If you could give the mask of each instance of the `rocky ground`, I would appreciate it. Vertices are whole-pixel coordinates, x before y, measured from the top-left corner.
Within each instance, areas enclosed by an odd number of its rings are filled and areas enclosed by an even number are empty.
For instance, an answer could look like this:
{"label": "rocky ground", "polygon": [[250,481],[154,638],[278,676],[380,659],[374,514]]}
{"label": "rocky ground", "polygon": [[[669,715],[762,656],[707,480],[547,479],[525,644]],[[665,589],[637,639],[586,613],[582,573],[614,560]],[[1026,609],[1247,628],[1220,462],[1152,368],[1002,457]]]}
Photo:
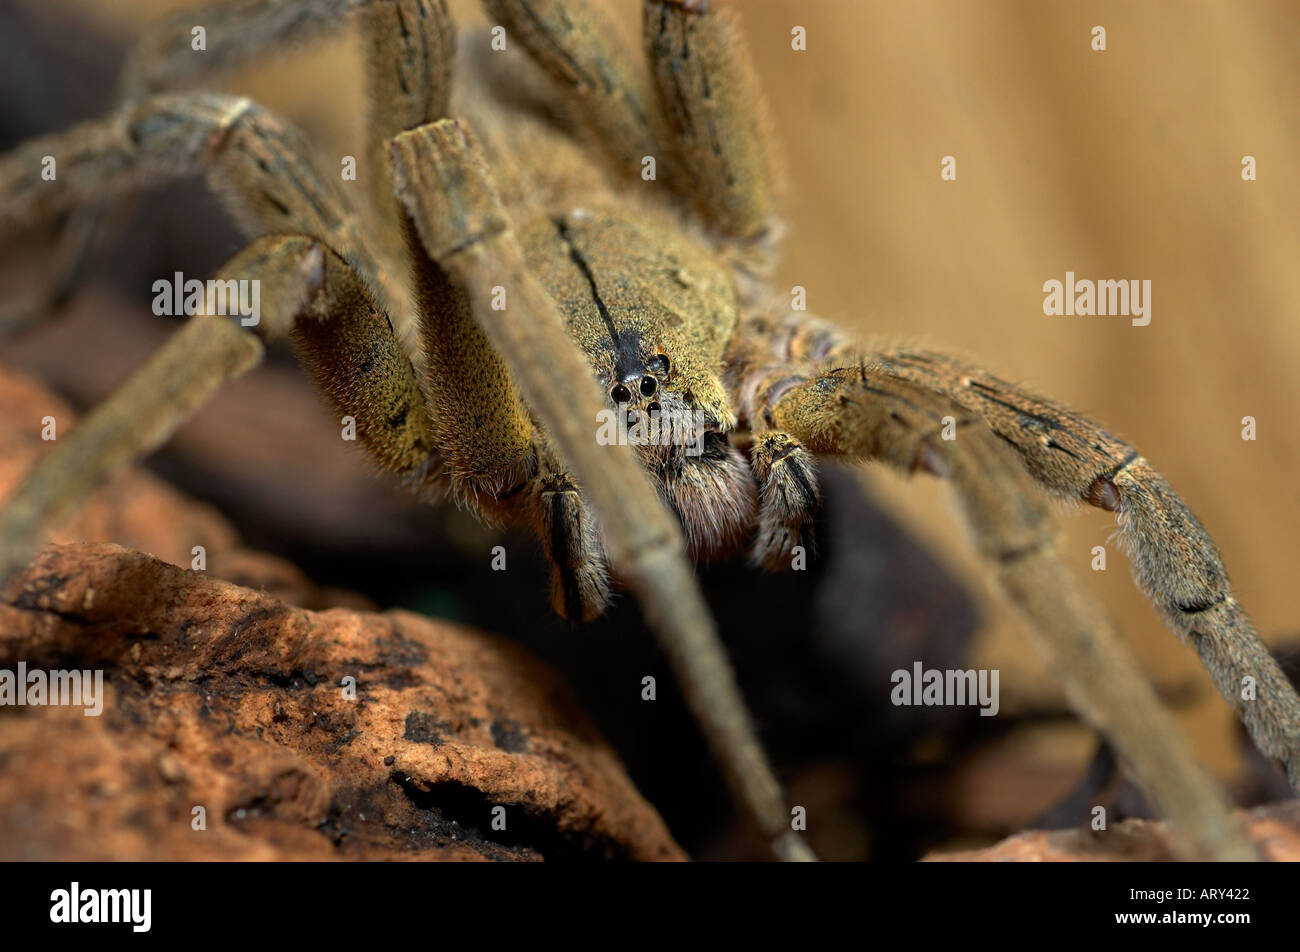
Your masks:
{"label": "rocky ground", "polygon": [[[361,611],[364,598],[316,588],[284,560],[246,550],[219,516],[141,471],[130,471],[98,491],[58,539],[123,539],[133,547],[88,542],[49,546],[0,596],[0,667],[104,670],[106,697],[102,716],[89,717],[76,707],[0,707],[0,859],[539,859],[572,858],[681,859],[685,855],[553,673],[506,640],[410,613]],[[0,487],[8,488],[42,448],[37,428],[13,425],[51,413],[70,426],[73,413],[30,381],[11,374],[0,376]],[[190,552],[203,545],[209,571],[190,571]]]}

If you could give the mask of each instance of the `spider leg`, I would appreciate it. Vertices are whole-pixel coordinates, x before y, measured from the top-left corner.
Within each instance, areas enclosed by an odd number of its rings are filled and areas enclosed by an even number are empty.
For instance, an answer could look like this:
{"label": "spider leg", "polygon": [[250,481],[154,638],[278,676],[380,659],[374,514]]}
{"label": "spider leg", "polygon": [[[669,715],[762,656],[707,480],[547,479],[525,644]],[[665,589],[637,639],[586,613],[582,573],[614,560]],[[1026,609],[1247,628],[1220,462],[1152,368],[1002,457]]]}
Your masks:
{"label": "spider leg", "polygon": [[248,255],[261,248],[269,267],[286,268],[298,261],[318,262],[319,284],[313,286],[314,295],[296,312],[281,307],[271,312],[278,321],[267,326],[263,334],[268,337],[290,336],[299,359],[340,416],[354,419],[357,439],[381,468],[396,474],[417,493],[435,490],[444,473],[430,410],[418,374],[387,317],[356,270],[335,253],[306,236],[274,236],[255,243]]}
{"label": "spider leg", "polygon": [[[685,554],[681,530],[660,502],[630,446],[603,446],[595,439],[602,402],[589,366],[566,333],[559,309],[525,266],[522,251],[474,145],[461,125],[446,119],[396,137],[390,147],[398,200],[410,217],[430,258],[468,293],[475,316],[510,369],[520,391],[544,427],[556,454],[570,464],[600,521],[613,564],[629,580],[695,714],[736,795],[780,857],[811,858],[811,853],[790,827],[781,792],[754,731],[726,655]],[[493,307],[504,291],[504,307]]]}
{"label": "spider leg", "polygon": [[758,485],[758,530],[750,555],[752,564],[773,570],[790,569],[796,546],[811,547],[813,540],[813,520],[821,502],[813,456],[790,435],[779,430],[754,433],[751,463]]}
{"label": "spider leg", "polygon": [[[353,7],[367,7],[378,0],[297,0],[287,3],[267,3],[262,0],[224,0],[180,11],[147,26],[139,39],[130,46],[118,83],[116,102],[123,105],[156,93],[195,85],[208,75],[244,65],[268,52],[336,30]],[[61,308],[75,290],[82,265],[102,246],[121,210],[122,197],[75,207],[62,227],[43,287],[30,299],[5,306],[0,313],[0,335],[16,334]],[[204,29],[204,48],[196,50],[195,27]]]}
{"label": "spider leg", "polygon": [[267,236],[252,243],[220,270],[217,281],[257,281],[261,304],[256,336],[229,319],[201,314],[190,319],[152,357],[30,471],[0,513],[0,582],[28,561],[42,538],[99,483],[163,444],[224,382],[249,370],[265,351],[259,338],[292,337],[301,360],[339,413],[353,418],[357,438],[381,467],[396,473],[418,489],[432,488],[440,475],[440,460],[430,438],[431,426],[416,374],[384,315],[370,297],[360,276],[340,257],[315,240],[300,236]]}
{"label": "spider leg", "polygon": [[[125,103],[165,91],[194,86],[210,74],[242,66],[269,54],[341,28],[355,10],[365,58],[368,101],[368,140],[371,144],[370,165],[360,173],[368,185],[370,202],[390,226],[390,252],[401,252],[384,143],[397,133],[446,115],[454,53],[454,35],[445,0],[295,0],[273,3],[262,0],[225,0],[165,17],[149,27],[129,52],[120,82],[119,100]],[[205,31],[205,49],[196,56],[193,33],[197,24]]]}
{"label": "spider leg", "polygon": [[593,517],[574,481],[544,453],[539,461],[538,443],[545,445],[544,437],[538,433],[506,363],[474,316],[471,299],[426,253],[414,221],[403,211],[401,215],[421,318],[421,330],[427,367],[425,383],[433,409],[431,416],[453,493],[489,521],[530,523],[544,546],[551,565],[550,595],[556,613],[569,620],[591,620],[603,613],[609,602],[608,574]]}
{"label": "spider leg", "polygon": [[[1120,537],[1132,559],[1135,580],[1172,630],[1193,644],[1221,695],[1233,708],[1260,749],[1283,764],[1293,789],[1300,790],[1300,698],[1256,632],[1248,616],[1232,595],[1226,570],[1212,538],[1160,473],[1134,449],[1085,418],[952,357],[903,347],[872,350],[869,361],[880,373],[913,383],[952,401],[979,417],[1014,451],[1033,478],[1056,495],[1118,513]],[[748,328],[754,338],[770,340],[770,352],[750,361],[752,371],[775,358],[810,371],[821,363],[844,363],[857,359],[858,345],[829,323],[800,316],[770,325],[760,320]],[[766,370],[749,374],[748,397],[753,402],[761,378],[778,379],[782,374]],[[1243,687],[1254,683],[1254,699],[1243,699]]]}
{"label": "spider leg", "polygon": [[589,621],[603,613],[609,601],[609,573],[595,518],[574,479],[557,467],[534,482],[531,512],[533,527],[542,543],[551,564],[550,581],[550,600],[557,613],[566,619]]}
{"label": "spider leg", "polygon": [[[68,130],[31,140],[0,158],[0,226],[25,227],[69,211],[88,216],[145,187],[202,170],[229,214],[249,238],[270,233],[313,234],[334,248],[383,291],[384,302],[400,320],[407,313],[405,287],[360,229],[340,179],[319,174],[308,159],[311,148],[302,134],[247,98],[202,92],[160,94],[128,104],[107,117],[83,123]],[[55,177],[43,177],[46,155],[55,159]]]}
{"label": "spider leg", "polygon": [[[83,268],[97,255],[104,233],[110,228],[106,223],[110,210],[100,205],[75,209],[62,225],[38,287],[33,293],[0,303],[0,339],[17,337],[43,323],[49,315],[62,309],[73,296],[81,279]],[[118,203],[122,207],[130,203]]]}
{"label": "spider leg", "polygon": [[471,296],[428,256],[414,221],[403,208],[401,219],[421,321],[421,333],[427,367],[426,381],[438,444],[442,448],[454,492],[489,517],[505,518],[516,510],[517,498],[540,471],[534,429],[526,406],[506,364],[475,317]]}
{"label": "spider leg", "polygon": [[383,230],[386,254],[393,260],[404,260],[399,215],[395,202],[387,154],[387,143],[394,135],[447,116],[455,48],[455,32],[444,0],[371,0],[357,13],[365,55],[368,101],[367,141],[370,145],[369,165],[364,174],[369,190],[369,204]]}
{"label": "spider leg", "polygon": [[[1186,742],[1096,605],[1053,552],[1053,529],[1046,502],[1013,453],[976,414],[945,398],[865,364],[827,371],[802,383],[788,377],[757,388],[756,415],[771,419],[814,452],[853,459],[878,459],[909,473],[918,469],[947,477],[957,491],[979,548],[995,567],[1002,585],[1032,624],[1040,644],[1077,707],[1112,741],[1145,791],[1183,832],[1191,853],[1221,859],[1254,858],[1254,851],[1231,822],[1222,793],[1197,765]],[[943,439],[944,416],[951,416],[956,426],[953,439]]]}
{"label": "spider leg", "polygon": [[768,134],[766,109],[749,55],[731,9],[711,10],[709,0],[643,0],[644,44],[671,142],[685,167],[690,191],[706,222],[749,254],[739,264],[758,274],[766,273],[774,256],[776,199],[772,137]]}
{"label": "spider leg", "polygon": [[583,116],[619,170],[629,176],[640,174],[642,157],[658,155],[658,145],[653,117],[652,93],[643,74],[634,68],[635,58],[616,38],[616,34],[595,4],[581,0],[482,0],[490,17],[506,28],[507,43],[514,40],[579,103]]}
{"label": "spider leg", "polygon": [[260,362],[264,348],[257,338],[227,319],[199,316],[189,321],[113,394],[35,465],[0,509],[0,585],[30,560],[49,531],[68,515],[98,484],[161,445],[224,381],[236,378]]}
{"label": "spider leg", "polygon": [[[374,201],[385,208],[410,268],[421,321],[425,387],[432,405],[435,431],[453,491],[488,519],[506,521],[551,511],[553,492],[576,496],[576,488],[549,490],[532,485],[540,473],[534,426],[506,365],[475,319],[469,297],[426,253],[411,217],[396,204],[387,151],[392,137],[446,116],[455,35],[443,0],[377,0],[361,12],[371,94],[370,132],[385,173],[371,177],[385,192]],[[566,554],[553,564],[565,567],[564,577],[552,586],[582,592],[582,607],[560,600],[555,603],[565,617],[595,617],[608,603],[601,555],[583,542],[591,534],[583,530],[582,507],[576,502],[564,503],[565,520],[534,518],[550,551]],[[562,536],[561,525],[575,529],[572,536]]]}
{"label": "spider leg", "polygon": [[[1014,449],[1032,476],[1054,493],[1118,513],[1121,540],[1132,560],[1135,580],[1173,631],[1193,644],[1222,696],[1233,707],[1262,751],[1283,763],[1293,788],[1300,791],[1300,698],[1256,633],[1248,616],[1232,594],[1227,573],[1212,538],[1161,474],[1133,448],[1081,416],[952,358],[918,350],[894,349],[871,354],[881,371],[940,393],[980,416],[1003,441]],[[1254,699],[1243,700],[1243,686],[1254,683]]]}
{"label": "spider leg", "polygon": [[[180,10],[149,25],[128,52],[119,83],[119,100],[124,102],[160,92],[193,86],[214,72],[247,64],[270,52],[337,30],[354,8],[370,6],[376,0],[293,0],[269,3],[264,0],[219,0],[196,7]],[[195,27],[203,27],[203,50],[196,50]]]}
{"label": "spider leg", "polygon": [[[360,261],[368,270],[375,264],[351,222],[346,195],[330,178],[319,176],[306,158],[309,148],[301,134],[246,98],[207,93],[162,94],[129,105],[106,117],[28,142],[0,158],[0,224],[12,227],[26,226],[78,207],[135,191],[144,186],[204,169],[228,211],[251,237],[267,233],[303,233],[315,235],[345,255]],[[56,160],[56,175],[48,181],[42,177],[43,156]]]}

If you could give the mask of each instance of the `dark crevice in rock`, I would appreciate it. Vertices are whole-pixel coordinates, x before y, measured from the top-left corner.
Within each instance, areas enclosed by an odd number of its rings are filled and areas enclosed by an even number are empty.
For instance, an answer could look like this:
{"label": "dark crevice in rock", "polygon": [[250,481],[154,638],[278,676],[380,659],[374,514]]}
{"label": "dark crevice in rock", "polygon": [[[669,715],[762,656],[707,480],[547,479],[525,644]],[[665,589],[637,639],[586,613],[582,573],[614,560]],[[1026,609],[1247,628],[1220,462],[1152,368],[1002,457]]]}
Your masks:
{"label": "dark crevice in rock", "polygon": [[[549,860],[573,861],[580,860],[606,861],[628,859],[625,850],[617,843],[605,837],[584,832],[559,829],[553,815],[520,804],[497,803],[481,790],[453,781],[422,783],[403,773],[395,772],[389,776],[416,809],[430,813],[443,824],[454,824],[463,839],[494,844],[511,849],[529,849]],[[493,807],[505,806],[506,829],[492,829]]]}

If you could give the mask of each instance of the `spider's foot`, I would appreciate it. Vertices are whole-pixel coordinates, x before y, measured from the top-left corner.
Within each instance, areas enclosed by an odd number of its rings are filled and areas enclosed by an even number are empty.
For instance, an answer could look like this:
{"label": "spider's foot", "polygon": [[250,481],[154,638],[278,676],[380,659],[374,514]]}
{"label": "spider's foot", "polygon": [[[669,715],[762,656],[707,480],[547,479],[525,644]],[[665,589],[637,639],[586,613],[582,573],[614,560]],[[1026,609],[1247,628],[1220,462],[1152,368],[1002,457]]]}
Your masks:
{"label": "spider's foot", "polygon": [[604,613],[609,601],[609,577],[593,518],[574,483],[565,474],[552,474],[542,479],[537,496],[536,514],[538,531],[551,564],[550,581],[550,597],[555,613],[572,622],[590,621]]}
{"label": "spider's foot", "polygon": [[788,570],[797,565],[800,558],[806,559],[813,544],[814,517],[820,504],[820,494],[812,456],[804,447],[785,433],[767,433],[755,438],[751,464],[759,485],[758,530],[750,555],[752,564],[774,571]]}

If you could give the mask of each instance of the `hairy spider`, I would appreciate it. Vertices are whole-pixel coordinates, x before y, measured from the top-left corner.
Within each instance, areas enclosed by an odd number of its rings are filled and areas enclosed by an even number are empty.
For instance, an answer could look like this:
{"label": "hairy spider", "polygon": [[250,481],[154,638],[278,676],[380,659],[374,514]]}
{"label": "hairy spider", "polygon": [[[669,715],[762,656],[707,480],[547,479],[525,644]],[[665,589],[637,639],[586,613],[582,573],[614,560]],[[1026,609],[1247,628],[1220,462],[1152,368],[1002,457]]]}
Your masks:
{"label": "hairy spider", "polygon": [[[470,63],[452,75],[453,29],[443,0],[232,0],[165,21],[140,40],[123,75],[120,109],[107,118],[25,144],[0,160],[0,222],[15,228],[71,212],[73,244],[112,198],[200,167],[252,242],[221,269],[218,281],[259,281],[261,309],[255,328],[203,311],[31,472],[0,517],[0,578],[26,563],[48,528],[99,480],[161,444],[222,383],[255,365],[269,340],[288,336],[314,379],[376,462],[431,498],[447,493],[487,521],[531,526],[550,560],[554,610],[576,621],[602,613],[614,578],[635,591],[736,794],[780,857],[812,856],[792,828],[688,561],[747,551],[754,564],[779,571],[806,554],[819,497],[814,457],[878,461],[947,478],[956,489],[980,550],[1032,626],[1076,705],[1111,741],[1155,803],[1181,827],[1187,853],[1237,859],[1254,855],[1229,821],[1225,804],[1095,606],[1056,556],[1044,491],[1116,512],[1138,583],[1177,634],[1190,640],[1257,743],[1300,785],[1300,702],[1233,597],[1215,545],[1179,497],[1141,454],[1076,414],[949,357],[911,349],[863,349],[829,324],[774,303],[765,285],[779,241],[774,167],[762,102],[732,15],[706,0],[643,0],[644,69],[585,0],[484,0],[495,27],[460,44]],[[343,22],[358,20],[367,53],[370,153],[358,159],[365,201],[313,167],[308,141],[251,101],[210,92],[166,92]],[[194,24],[204,26],[204,56],[194,56]],[[42,176],[45,156],[56,157],[57,177]],[[1244,678],[1257,685],[1253,700],[1242,700]]]}

